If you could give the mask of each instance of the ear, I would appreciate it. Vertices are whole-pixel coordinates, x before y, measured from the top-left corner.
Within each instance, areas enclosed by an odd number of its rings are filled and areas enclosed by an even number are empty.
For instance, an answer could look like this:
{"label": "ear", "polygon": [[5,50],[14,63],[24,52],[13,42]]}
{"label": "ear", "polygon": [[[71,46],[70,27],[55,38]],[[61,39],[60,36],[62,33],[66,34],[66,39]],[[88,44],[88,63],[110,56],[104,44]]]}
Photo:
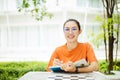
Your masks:
{"label": "ear", "polygon": [[80,29],[79,34],[81,34],[82,30],[81,31]]}

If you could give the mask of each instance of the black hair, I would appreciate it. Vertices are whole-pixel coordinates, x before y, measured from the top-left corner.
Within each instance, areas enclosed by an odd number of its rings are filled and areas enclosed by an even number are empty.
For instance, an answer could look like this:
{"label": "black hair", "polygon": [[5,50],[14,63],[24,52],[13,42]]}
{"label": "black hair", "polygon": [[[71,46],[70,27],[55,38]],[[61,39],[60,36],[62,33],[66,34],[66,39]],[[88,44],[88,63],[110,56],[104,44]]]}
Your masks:
{"label": "black hair", "polygon": [[64,29],[65,24],[70,21],[72,21],[76,22],[77,26],[78,24],[78,29],[81,30],[81,27],[79,21],[78,21],[75,19],[70,19],[66,20],[63,26]]}

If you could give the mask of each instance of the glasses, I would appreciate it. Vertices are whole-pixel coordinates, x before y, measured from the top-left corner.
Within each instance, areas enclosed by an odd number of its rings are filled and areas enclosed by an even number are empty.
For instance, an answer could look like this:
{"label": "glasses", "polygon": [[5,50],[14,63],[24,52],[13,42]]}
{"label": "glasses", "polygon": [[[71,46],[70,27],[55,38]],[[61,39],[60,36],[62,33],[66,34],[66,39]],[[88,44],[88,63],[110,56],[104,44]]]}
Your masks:
{"label": "glasses", "polygon": [[72,27],[71,29],[67,27],[64,27],[64,31],[65,33],[69,33],[71,31],[73,33],[74,33],[78,30],[77,29],[76,27]]}

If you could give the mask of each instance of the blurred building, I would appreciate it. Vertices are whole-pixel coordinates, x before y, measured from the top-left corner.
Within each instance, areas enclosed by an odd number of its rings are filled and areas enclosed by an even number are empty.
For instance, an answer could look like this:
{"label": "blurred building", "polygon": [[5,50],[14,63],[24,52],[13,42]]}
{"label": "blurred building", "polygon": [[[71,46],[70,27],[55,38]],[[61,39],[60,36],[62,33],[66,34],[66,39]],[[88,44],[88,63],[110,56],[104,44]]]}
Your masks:
{"label": "blurred building", "polygon": [[17,8],[21,2],[23,0],[0,0],[0,61],[2,61],[7,60],[5,61],[14,60],[20,60],[18,61],[25,60],[49,60],[49,58],[55,48],[60,45],[65,44],[65,41],[62,29],[63,29],[63,24],[66,19],[73,18],[79,20],[82,27],[82,33],[79,38],[79,40],[84,42],[89,41],[88,35],[90,30],[96,33],[98,32],[100,25],[101,24],[96,21],[95,22],[95,17],[99,15],[99,16],[103,17],[103,8],[101,0],[46,0],[46,6],[49,12],[50,12],[54,15],[52,19],[46,18],[41,21],[36,21],[30,14],[20,13]]}

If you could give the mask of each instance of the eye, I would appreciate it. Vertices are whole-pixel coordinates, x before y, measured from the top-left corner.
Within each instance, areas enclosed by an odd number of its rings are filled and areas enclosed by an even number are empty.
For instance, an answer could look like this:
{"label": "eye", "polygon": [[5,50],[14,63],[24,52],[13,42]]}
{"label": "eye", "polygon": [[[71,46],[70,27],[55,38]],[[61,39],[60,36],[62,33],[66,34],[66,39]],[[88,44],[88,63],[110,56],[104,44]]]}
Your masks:
{"label": "eye", "polygon": [[69,28],[64,28],[65,31],[69,31]]}
{"label": "eye", "polygon": [[73,31],[77,30],[77,28],[73,27],[72,29]]}

